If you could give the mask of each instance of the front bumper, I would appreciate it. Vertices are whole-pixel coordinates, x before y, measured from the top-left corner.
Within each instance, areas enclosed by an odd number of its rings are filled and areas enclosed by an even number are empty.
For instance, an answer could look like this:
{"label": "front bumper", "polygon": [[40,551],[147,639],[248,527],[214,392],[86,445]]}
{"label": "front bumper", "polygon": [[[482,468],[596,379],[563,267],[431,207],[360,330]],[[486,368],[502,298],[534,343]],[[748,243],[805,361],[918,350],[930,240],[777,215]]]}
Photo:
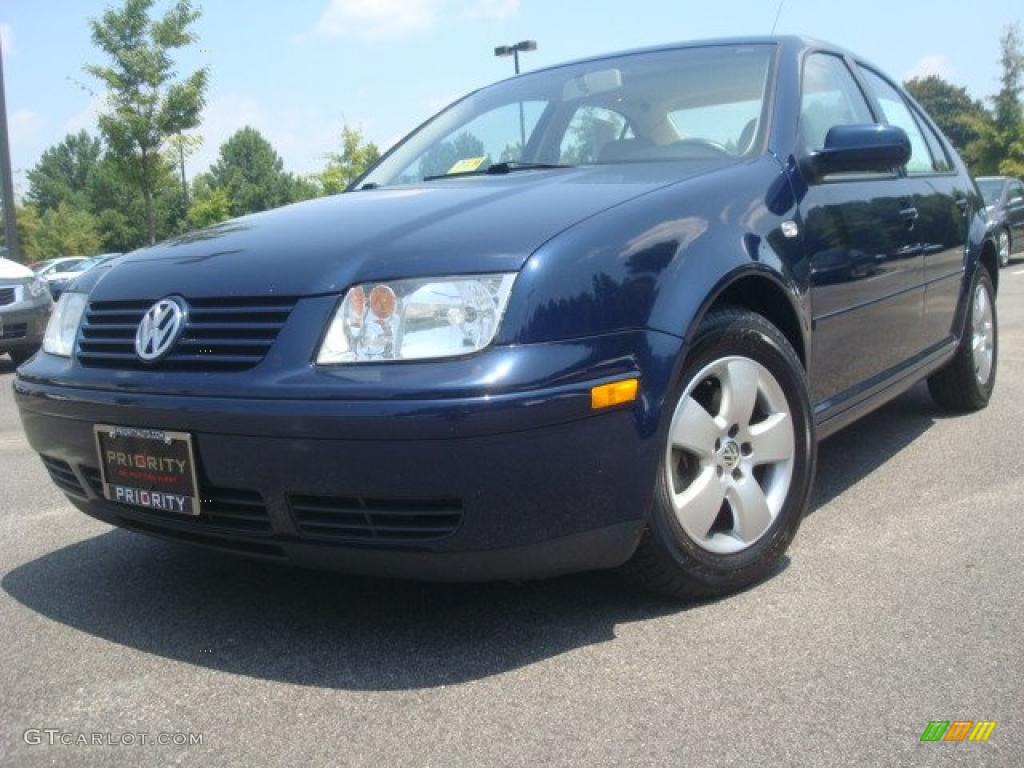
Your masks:
{"label": "front bumper", "polygon": [[[14,387],[28,441],[43,458],[55,481],[81,510],[111,524],[174,540],[295,564],[398,577],[474,580],[541,577],[620,565],[633,553],[650,506],[660,452],[658,413],[663,377],[656,365],[643,375],[642,398],[633,404],[596,413],[589,406],[589,386],[623,374],[497,396],[369,401],[240,399],[90,390],[35,381],[23,371]],[[111,503],[101,499],[93,427],[97,423],[185,431],[194,434],[204,510],[198,518],[186,518]]]}
{"label": "front bumper", "polygon": [[0,307],[0,355],[12,350],[38,348],[42,342],[51,311],[52,304],[48,301],[34,304],[25,302]]}

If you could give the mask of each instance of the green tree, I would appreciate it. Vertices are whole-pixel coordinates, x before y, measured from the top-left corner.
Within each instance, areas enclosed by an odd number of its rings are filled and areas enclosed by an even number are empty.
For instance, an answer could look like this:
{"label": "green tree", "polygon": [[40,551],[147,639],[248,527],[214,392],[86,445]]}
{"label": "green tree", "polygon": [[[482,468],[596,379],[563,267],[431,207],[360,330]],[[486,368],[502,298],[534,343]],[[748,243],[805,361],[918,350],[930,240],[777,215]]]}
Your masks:
{"label": "green tree", "polygon": [[964,87],[953,85],[937,75],[931,75],[924,78],[913,78],[904,84],[911,95],[928,113],[972,169],[979,164],[980,159],[972,154],[972,148],[976,149],[992,118],[982,102],[971,98]]}
{"label": "green tree", "polygon": [[295,182],[292,176],[283,170],[283,162],[270,143],[254,128],[244,127],[231,136],[220,148],[218,161],[209,170],[209,186],[223,190],[230,202],[230,213],[235,216],[267,210],[292,202]]}
{"label": "green tree", "polygon": [[[37,207],[33,204],[16,205],[16,222],[17,232],[20,248],[20,261],[28,263],[42,259],[39,241],[39,232],[41,225],[41,220]],[[4,234],[0,226],[0,243],[7,245]]]}
{"label": "green tree", "polygon": [[221,188],[213,188],[204,198],[198,198],[194,201],[189,209],[187,219],[190,229],[200,229],[215,225],[232,217],[231,202],[225,190]]}
{"label": "green tree", "polygon": [[154,0],[124,0],[122,7],[107,9],[100,18],[90,20],[93,43],[111,59],[109,65],[86,65],[85,71],[97,78],[107,91],[107,104],[99,119],[100,129],[123,177],[138,189],[143,199],[147,240],[152,244],[157,238],[157,216],[155,201],[162,167],[167,163],[161,151],[169,137],[198,126],[208,80],[208,70],[203,68],[178,81],[171,52],[195,41],[196,37],[190,29],[200,14],[188,0],[177,0],[163,17],[154,20],[150,14]]}
{"label": "green tree", "polygon": [[977,159],[973,170],[977,175],[999,173],[1018,176],[1024,174],[1024,116],[1022,112],[1022,91],[1024,87],[1024,58],[1020,33],[1017,25],[1009,25],[1001,38],[1001,89],[993,99],[992,119],[979,126],[979,138],[968,147],[968,152]]}
{"label": "green tree", "polygon": [[68,202],[62,202],[54,209],[49,210],[42,214],[37,238],[38,246],[38,256],[46,258],[65,255],[92,255],[100,252],[102,242],[96,217],[85,210],[72,207]]}
{"label": "green tree", "polygon": [[330,153],[326,154],[327,166],[318,176],[324,195],[336,194],[344,191],[370,167],[378,161],[381,154],[376,144],[365,141],[361,130],[347,126],[342,127],[342,151],[338,153]]}
{"label": "green tree", "polygon": [[62,142],[45,150],[34,168],[27,172],[29,187],[27,199],[38,207],[40,213],[57,208],[60,203],[66,202],[80,208],[91,208],[89,194],[103,151],[101,141],[84,130],[76,134],[70,134]]}

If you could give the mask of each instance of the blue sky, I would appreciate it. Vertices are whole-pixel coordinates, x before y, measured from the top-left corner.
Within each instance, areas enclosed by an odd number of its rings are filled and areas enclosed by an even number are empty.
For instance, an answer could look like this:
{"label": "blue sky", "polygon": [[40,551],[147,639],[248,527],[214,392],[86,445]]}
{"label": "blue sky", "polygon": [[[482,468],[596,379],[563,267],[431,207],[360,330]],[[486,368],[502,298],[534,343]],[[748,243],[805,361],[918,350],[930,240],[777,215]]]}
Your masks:
{"label": "blue sky", "polygon": [[[530,37],[539,41],[539,51],[523,55],[526,69],[592,54],[671,41],[769,32],[776,15],[777,0],[731,0],[719,3],[668,0],[284,0],[206,0],[198,27],[199,43],[180,52],[180,72],[208,64],[212,77],[203,124],[196,132],[205,137],[202,151],[190,162],[190,175],[210,165],[223,139],[246,124],[256,127],[276,146],[289,170],[306,174],[323,165],[323,154],[336,149],[343,122],[360,126],[383,148],[460,94],[511,74],[512,60],[493,58],[492,47]],[[936,73],[965,86],[978,98],[998,90],[998,38],[1004,25],[1024,18],[1021,0],[978,0],[968,5],[956,0],[905,3],[883,0],[837,3],[822,0],[784,0],[777,32],[806,34],[836,42],[860,53],[895,77]],[[108,0],[0,0],[0,32],[4,41],[7,94],[16,187],[25,191],[24,172],[35,164],[42,150],[72,131],[95,128],[95,113],[100,100],[81,86],[95,86],[82,71],[82,63],[101,60],[90,44],[87,19],[100,15]]]}

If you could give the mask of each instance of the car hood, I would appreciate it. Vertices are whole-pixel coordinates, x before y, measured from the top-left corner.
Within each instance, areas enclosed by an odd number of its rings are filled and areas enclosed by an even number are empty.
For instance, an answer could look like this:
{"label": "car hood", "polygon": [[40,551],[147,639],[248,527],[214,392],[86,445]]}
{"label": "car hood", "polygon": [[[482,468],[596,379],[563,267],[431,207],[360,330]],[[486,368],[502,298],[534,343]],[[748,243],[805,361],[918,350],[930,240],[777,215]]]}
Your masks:
{"label": "car hood", "polygon": [[20,264],[5,258],[0,258],[0,279],[9,280],[22,280],[33,276],[32,271]]}
{"label": "car hood", "polygon": [[194,298],[237,296],[305,296],[338,292],[361,281],[432,275],[508,272],[519,270],[535,249],[569,227],[608,208],[714,167],[705,162],[604,166],[451,179],[409,187],[360,191],[312,201],[234,220],[129,255],[91,280],[87,272],[76,288],[93,291],[93,299],[148,299],[175,293]]}

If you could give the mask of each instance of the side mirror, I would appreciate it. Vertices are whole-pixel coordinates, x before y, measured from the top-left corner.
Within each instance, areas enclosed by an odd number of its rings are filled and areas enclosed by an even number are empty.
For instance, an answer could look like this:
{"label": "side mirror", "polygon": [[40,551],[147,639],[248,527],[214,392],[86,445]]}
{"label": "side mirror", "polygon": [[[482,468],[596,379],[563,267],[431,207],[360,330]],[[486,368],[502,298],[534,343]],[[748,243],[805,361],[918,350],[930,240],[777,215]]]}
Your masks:
{"label": "side mirror", "polygon": [[845,172],[886,172],[905,165],[911,157],[911,146],[909,138],[903,129],[889,125],[867,124],[835,126],[828,131],[823,149],[813,153],[808,157],[806,163],[814,178],[819,179],[829,174]]}

